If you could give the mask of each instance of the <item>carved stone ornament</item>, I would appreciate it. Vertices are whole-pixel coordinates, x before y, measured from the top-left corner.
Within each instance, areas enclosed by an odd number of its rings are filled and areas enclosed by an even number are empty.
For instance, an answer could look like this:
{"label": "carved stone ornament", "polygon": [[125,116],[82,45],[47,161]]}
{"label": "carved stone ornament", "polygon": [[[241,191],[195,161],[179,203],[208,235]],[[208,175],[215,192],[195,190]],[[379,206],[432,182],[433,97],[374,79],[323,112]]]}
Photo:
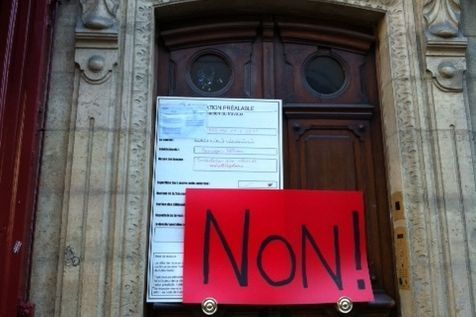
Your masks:
{"label": "carved stone ornament", "polygon": [[85,28],[96,30],[101,30],[108,29],[113,27],[116,21],[116,17],[118,8],[118,0],[80,0],[82,9],[81,18],[83,24]]}
{"label": "carved stone ornament", "polygon": [[113,67],[117,64],[118,48],[118,42],[117,13],[119,4],[119,0],[80,0],[82,11],[76,25],[75,41],[75,61],[79,66],[85,81],[92,85],[96,85],[104,83],[110,78]]}
{"label": "carved stone ornament", "polygon": [[426,32],[426,56],[427,68],[431,73],[435,84],[440,90],[450,92],[461,92],[463,88],[464,72],[466,68],[465,61],[465,52],[467,45],[467,41],[459,29],[461,7],[460,6],[460,0],[425,0],[423,8],[423,12],[427,27]]}
{"label": "carved stone ornament", "polygon": [[107,81],[110,77],[114,66],[117,62],[117,50],[99,50],[77,49],[75,56],[75,61],[79,66],[82,72],[83,79],[88,83],[92,85],[96,85],[101,84]]}
{"label": "carved stone ornament", "polygon": [[423,12],[427,27],[427,34],[446,39],[459,37],[459,25],[461,8],[460,7],[460,0],[426,0],[423,7]]}
{"label": "carved stone ornament", "polygon": [[427,67],[431,72],[434,79],[434,83],[440,90],[450,92],[461,92],[463,89],[463,81],[464,71],[466,67],[464,58],[455,58],[427,57]]}

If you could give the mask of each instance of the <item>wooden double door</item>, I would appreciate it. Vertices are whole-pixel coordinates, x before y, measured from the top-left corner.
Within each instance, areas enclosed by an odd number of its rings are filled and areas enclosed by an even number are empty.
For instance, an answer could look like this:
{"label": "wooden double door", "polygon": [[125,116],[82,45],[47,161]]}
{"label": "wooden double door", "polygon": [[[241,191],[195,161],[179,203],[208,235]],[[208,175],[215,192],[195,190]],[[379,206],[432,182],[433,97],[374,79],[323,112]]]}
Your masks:
{"label": "wooden double door", "polygon": [[[285,189],[359,190],[364,192],[366,213],[368,259],[375,302],[355,305],[350,316],[398,316],[398,307],[390,217],[387,199],[378,102],[374,53],[374,39],[371,32],[343,29],[306,21],[273,17],[264,19],[248,18],[175,26],[160,26],[157,54],[157,95],[250,98],[274,98],[283,100]],[[339,316],[334,304],[317,306],[259,307],[254,306],[220,307],[217,316]],[[147,316],[172,315],[202,315],[199,307],[147,305]]]}

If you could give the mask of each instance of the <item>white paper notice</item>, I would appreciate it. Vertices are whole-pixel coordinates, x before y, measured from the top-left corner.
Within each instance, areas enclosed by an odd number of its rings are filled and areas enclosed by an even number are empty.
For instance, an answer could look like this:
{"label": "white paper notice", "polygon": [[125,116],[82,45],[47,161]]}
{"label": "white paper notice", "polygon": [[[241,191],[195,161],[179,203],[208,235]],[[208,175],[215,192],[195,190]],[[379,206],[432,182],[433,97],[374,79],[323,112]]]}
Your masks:
{"label": "white paper notice", "polygon": [[282,133],[281,100],[204,98],[158,97],[154,159],[154,172],[149,251],[148,287],[147,302],[182,302],[183,237],[185,192],[186,188],[230,188],[277,189],[282,188]]}

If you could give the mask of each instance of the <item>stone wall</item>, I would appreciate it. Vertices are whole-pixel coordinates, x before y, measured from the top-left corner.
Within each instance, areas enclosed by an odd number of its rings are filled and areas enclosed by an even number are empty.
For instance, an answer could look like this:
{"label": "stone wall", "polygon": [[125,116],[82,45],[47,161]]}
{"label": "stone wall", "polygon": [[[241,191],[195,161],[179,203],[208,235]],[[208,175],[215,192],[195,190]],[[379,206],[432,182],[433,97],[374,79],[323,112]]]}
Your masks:
{"label": "stone wall", "polygon": [[71,128],[71,118],[74,114],[73,106],[77,95],[75,88],[77,80],[75,73],[74,50],[75,40],[74,33],[77,15],[79,11],[78,4],[73,2],[61,2],[57,12],[55,30],[53,40],[53,50],[47,106],[47,112],[42,150],[34,239],[30,297],[36,304],[36,311],[38,316],[59,316],[56,297],[61,297],[61,293],[57,293],[57,286],[63,282],[59,269],[63,260],[64,244],[62,237],[64,203],[69,193],[65,191],[65,184],[70,182],[70,173],[67,168],[68,160],[68,145],[74,134]]}
{"label": "stone wall", "polygon": [[468,45],[466,53],[467,67],[466,74],[465,74],[468,96],[467,100],[471,114],[473,130],[476,125],[476,19],[474,18],[476,15],[476,2],[471,0],[461,0],[462,12],[462,22],[461,27],[463,34],[468,39]]}
{"label": "stone wall", "polygon": [[[151,168],[151,155],[154,97],[154,12],[169,9],[170,14],[184,14],[195,5],[205,4],[211,8],[221,1],[97,0],[61,1],[57,21],[39,192],[31,283],[31,300],[36,304],[37,316],[143,316]],[[397,216],[390,205],[389,212],[393,215],[395,233],[403,234],[404,240],[395,239],[399,275],[405,282],[400,285],[402,316],[475,316],[476,266],[476,216],[473,211],[476,201],[475,176],[472,152],[471,123],[464,83],[466,39],[459,29],[460,11],[459,0],[328,0],[322,2],[382,13],[379,25],[377,57],[389,195],[394,203],[397,199],[405,208]],[[304,9],[318,5],[319,1],[282,1],[266,3]],[[251,9],[261,1],[247,2]],[[408,260],[402,260],[401,254],[408,254]]]}

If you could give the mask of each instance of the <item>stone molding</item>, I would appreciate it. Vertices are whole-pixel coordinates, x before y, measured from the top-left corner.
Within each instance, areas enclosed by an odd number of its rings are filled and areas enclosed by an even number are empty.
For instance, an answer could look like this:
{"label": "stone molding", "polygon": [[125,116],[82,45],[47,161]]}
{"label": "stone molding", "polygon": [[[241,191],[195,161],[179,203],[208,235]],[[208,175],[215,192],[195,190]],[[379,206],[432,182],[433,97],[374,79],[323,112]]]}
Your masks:
{"label": "stone molding", "polygon": [[117,20],[118,0],[81,0],[81,15],[77,20],[75,35],[76,40],[75,49],[75,61],[79,66],[82,72],[83,78],[88,84],[95,85],[104,83],[112,73],[113,66],[117,64],[118,42]]}
{"label": "stone molding", "polygon": [[74,59],[76,64],[74,90],[71,107],[72,113],[69,130],[68,159],[66,165],[68,180],[65,184],[65,199],[62,214],[61,242],[58,269],[62,283],[58,285],[57,293],[62,295],[56,299],[57,316],[107,316],[111,306],[107,304],[110,281],[109,269],[112,265],[111,260],[107,255],[113,252],[109,236],[113,226],[114,212],[111,201],[116,194],[113,183],[115,178],[113,152],[116,145],[117,91],[118,37],[117,0],[82,0],[81,5],[81,13],[76,20]]}
{"label": "stone molding", "polygon": [[80,0],[81,8],[82,10],[80,19],[78,24],[81,28],[98,31],[112,29],[117,33],[117,13],[119,5],[118,0]]}
{"label": "stone molding", "polygon": [[107,81],[110,77],[112,73],[113,68],[117,62],[117,51],[111,50],[105,50],[93,49],[81,50],[77,49],[75,57],[75,61],[78,65],[82,73],[82,78],[87,84],[92,85],[98,85],[102,84]]}
{"label": "stone molding", "polygon": [[467,45],[467,41],[462,34],[460,27],[460,12],[461,14],[460,0],[426,0],[423,6],[423,13],[425,22],[426,56],[428,70],[430,71],[437,87],[443,91],[452,92],[461,92],[463,89],[463,82],[464,78],[463,74],[466,69],[465,52]]}
{"label": "stone molding", "polygon": [[466,62],[464,56],[452,56],[448,57],[443,55],[443,56],[428,55],[426,59],[427,61],[427,67],[431,74],[434,80],[434,84],[441,90],[447,92],[463,92],[464,71],[466,70]]}
{"label": "stone molding", "polygon": [[440,255],[438,264],[442,270],[442,286],[446,291],[446,308],[444,316],[475,316],[476,254],[473,241],[476,228],[476,220],[472,211],[475,201],[475,173],[471,145],[472,139],[470,118],[465,103],[465,80],[467,39],[463,35],[460,29],[460,0],[427,0],[422,8],[425,21],[425,42],[424,59],[428,73],[427,110],[424,114],[427,118],[431,132],[425,140],[431,144],[435,168],[433,178],[436,196],[439,202],[433,205],[439,216],[434,218],[434,226],[440,240],[437,244]]}
{"label": "stone molding", "polygon": [[461,33],[459,28],[461,7],[460,9],[460,0],[426,0],[423,7],[423,13],[427,26],[426,30],[427,38],[432,38],[432,37],[448,39],[460,37]]}

